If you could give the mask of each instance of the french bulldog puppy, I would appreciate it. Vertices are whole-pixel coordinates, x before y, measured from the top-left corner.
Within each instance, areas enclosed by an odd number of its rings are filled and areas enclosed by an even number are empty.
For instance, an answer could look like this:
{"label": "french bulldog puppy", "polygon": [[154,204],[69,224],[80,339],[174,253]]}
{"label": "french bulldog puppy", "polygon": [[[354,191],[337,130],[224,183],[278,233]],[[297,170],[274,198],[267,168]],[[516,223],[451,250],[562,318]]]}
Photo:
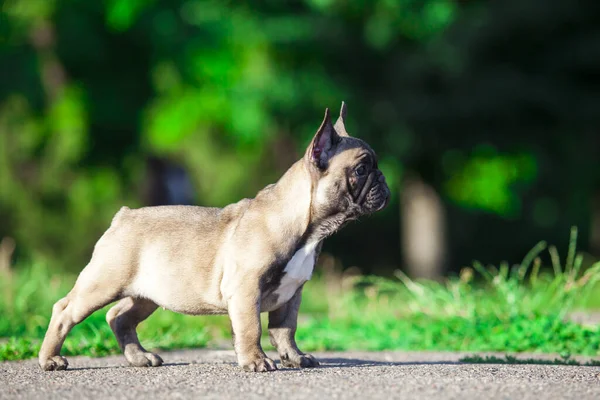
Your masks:
{"label": "french bulldog puppy", "polygon": [[270,340],[277,349],[283,366],[297,368],[319,366],[315,358],[300,351],[294,339],[303,285],[310,279],[324,239],[338,230],[348,222],[383,209],[389,201],[390,192],[382,172],[378,169],[377,156],[366,142],[348,135],[345,126],[346,107],[343,102],[340,115],[334,126],[328,110],[305,154],[277,182],[266,187],[252,199],[245,199],[222,208],[187,206],[162,206],[133,209],[123,206],[114,217],[110,226],[96,244],[90,262],[81,272],[72,290],[54,305],[51,319],[39,355],[39,364],[43,370],[65,370],[69,363],[59,352],[69,331],[93,312],[119,299],[109,311],[106,317],[129,364],[140,367],[162,365],[161,357],[144,349],[137,338],[136,327],[159,307],[188,315],[228,314],[231,322],[238,365],[247,371],[272,371],[277,369],[273,360],[267,357],[260,345],[261,327],[260,312],[268,312]]}

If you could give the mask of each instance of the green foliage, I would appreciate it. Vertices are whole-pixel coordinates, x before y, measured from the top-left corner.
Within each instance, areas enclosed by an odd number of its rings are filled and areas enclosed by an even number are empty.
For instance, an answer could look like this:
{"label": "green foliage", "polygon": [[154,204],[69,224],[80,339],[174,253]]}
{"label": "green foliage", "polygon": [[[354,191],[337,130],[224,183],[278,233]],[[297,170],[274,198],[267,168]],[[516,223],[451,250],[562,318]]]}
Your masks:
{"label": "green foliage", "polygon": [[109,27],[117,31],[124,31],[131,27],[131,26],[142,11],[151,4],[155,0],[108,0],[106,3],[106,22]]}
{"label": "green foliage", "polygon": [[436,36],[443,32],[453,20],[457,8],[454,2],[446,0],[421,1],[409,0],[402,1],[378,1],[373,6],[373,12],[365,23],[364,32],[367,42],[376,49],[388,48],[396,38],[397,33],[400,32],[410,38],[423,41]]}
{"label": "green foliage", "polygon": [[27,25],[38,22],[41,20],[51,17],[55,9],[57,1],[55,0],[8,0],[3,3],[1,11],[6,14],[9,19],[19,24]]}
{"label": "green foliage", "polygon": [[[101,167],[89,171],[77,167],[87,147],[87,119],[81,89],[70,86],[64,89],[48,111],[47,118],[35,116],[28,102],[20,95],[12,95],[0,107],[0,125],[4,134],[0,136],[0,177],[1,184],[0,207],[5,222],[0,229],[0,236],[8,234],[15,236],[18,243],[24,247],[32,258],[39,257],[77,266],[89,249],[90,242],[82,242],[82,238],[89,237],[106,227],[116,209],[116,203],[123,201],[123,192],[115,168]],[[64,250],[73,243],[79,245],[71,247],[69,254]]]}
{"label": "green foliage", "polygon": [[[31,260],[41,257],[61,269],[76,270],[86,262],[93,244],[121,205],[141,206],[145,160],[150,156],[166,157],[183,165],[191,174],[199,205],[219,206],[251,195],[276,179],[299,154],[317,128],[325,107],[336,109],[342,99],[348,101],[350,133],[367,140],[378,153],[394,194],[385,218],[378,219],[382,231],[397,232],[398,195],[404,175],[419,174],[451,203],[459,206],[466,221],[472,209],[522,223],[528,238],[558,234],[563,227],[573,224],[587,226],[591,220],[586,203],[596,189],[598,176],[593,149],[597,148],[594,87],[595,44],[597,24],[585,17],[594,10],[569,0],[543,1],[464,2],[445,0],[382,0],[366,1],[308,0],[296,2],[223,2],[211,0],[5,0],[0,11],[0,111],[0,235],[16,238],[18,255]],[[480,224],[452,223],[471,237],[472,249],[454,249],[460,264],[479,246],[486,245],[491,259],[507,250],[501,247],[513,226],[506,224],[493,230],[499,239],[486,243],[474,233],[488,222],[482,216]],[[396,237],[378,251],[387,264],[398,258]],[[494,146],[496,153],[477,151],[482,145]],[[575,27],[571,30],[555,30],[561,24]]]}
{"label": "green foliage", "polygon": [[536,178],[536,160],[532,154],[499,154],[492,148],[484,147],[476,150],[472,156],[468,158],[457,151],[449,152],[445,155],[446,173],[449,178],[446,184],[447,193],[450,199],[463,206],[478,209],[484,210],[506,216],[515,216],[521,212],[520,196],[513,187],[517,184],[531,184]]}

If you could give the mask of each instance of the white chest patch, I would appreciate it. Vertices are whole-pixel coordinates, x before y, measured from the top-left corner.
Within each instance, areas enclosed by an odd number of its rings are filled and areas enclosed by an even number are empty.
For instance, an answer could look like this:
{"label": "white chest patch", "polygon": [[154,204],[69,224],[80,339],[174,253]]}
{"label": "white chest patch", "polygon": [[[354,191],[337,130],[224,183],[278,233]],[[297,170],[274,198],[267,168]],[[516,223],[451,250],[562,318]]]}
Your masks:
{"label": "white chest patch", "polygon": [[278,303],[282,304],[288,301],[294,294],[300,285],[301,285],[310,279],[313,272],[315,261],[315,250],[319,243],[319,242],[307,244],[296,252],[287,264],[284,270],[285,273],[282,278],[279,286],[275,292],[278,296]]}

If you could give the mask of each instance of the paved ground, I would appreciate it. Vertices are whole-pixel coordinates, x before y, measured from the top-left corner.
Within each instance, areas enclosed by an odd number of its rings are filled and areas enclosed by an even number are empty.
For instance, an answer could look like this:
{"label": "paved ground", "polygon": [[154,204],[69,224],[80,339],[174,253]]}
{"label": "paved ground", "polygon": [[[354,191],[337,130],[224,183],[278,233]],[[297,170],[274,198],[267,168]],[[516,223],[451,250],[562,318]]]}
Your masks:
{"label": "paved ground", "polygon": [[166,365],[158,368],[127,368],[121,356],[93,359],[85,357],[70,357],[70,370],[54,372],[42,372],[34,360],[0,363],[0,399],[143,399],[166,398],[251,399],[331,399],[385,399],[392,398],[425,399],[545,399],[600,399],[600,367],[587,367],[532,365],[487,365],[458,363],[461,354],[452,353],[358,352],[332,353],[314,353],[322,362],[321,368],[308,370],[281,369],[270,373],[246,373],[239,370],[232,351],[193,350],[162,353]]}

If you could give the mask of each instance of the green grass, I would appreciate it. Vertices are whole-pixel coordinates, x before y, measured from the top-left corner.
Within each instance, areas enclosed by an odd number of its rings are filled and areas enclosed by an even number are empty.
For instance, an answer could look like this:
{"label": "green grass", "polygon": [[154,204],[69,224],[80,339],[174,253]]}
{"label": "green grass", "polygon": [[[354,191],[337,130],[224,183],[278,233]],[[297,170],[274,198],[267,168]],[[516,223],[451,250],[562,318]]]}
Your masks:
{"label": "green grass", "polygon": [[[597,300],[590,295],[600,280],[600,263],[583,268],[583,255],[576,252],[577,231],[573,229],[568,253],[563,262],[556,249],[541,242],[531,250],[519,264],[485,267],[477,262],[442,283],[428,281],[416,282],[397,271],[396,279],[344,275],[331,266],[331,259],[323,257],[318,274],[306,285],[297,335],[299,346],[305,351],[358,349],[369,350],[426,350],[560,353],[596,356],[600,351],[600,329],[596,326],[583,326],[565,320],[567,313]],[[0,281],[0,339],[0,359],[8,360],[35,357],[48,323],[53,303],[65,295],[73,284],[75,277],[54,274],[48,265],[37,263],[21,268]],[[213,346],[231,338],[227,316],[185,316],[158,309],[139,329],[140,339],[147,348],[166,349]],[[65,342],[63,354],[98,356],[119,353],[116,341],[104,319],[107,307],[75,327]],[[543,268],[541,259],[546,254],[552,260],[550,268]]]}
{"label": "green grass", "polygon": [[[0,342],[0,359],[9,360],[28,358],[36,356],[51,315],[52,305],[70,290],[77,276],[63,276],[53,274],[48,266],[38,263],[19,270],[13,276],[11,280],[3,280],[0,284],[0,306],[0,337],[9,338],[5,343]],[[207,346],[212,338],[226,337],[229,333],[229,322],[226,316],[206,316],[198,317],[186,316],[159,309],[146,321],[140,325],[139,333],[144,345],[150,348],[160,348],[165,349]],[[93,314],[74,328],[68,336],[63,348],[63,355],[78,355],[101,356],[120,352],[111,330],[105,320],[106,313],[112,306],[107,306]]]}

